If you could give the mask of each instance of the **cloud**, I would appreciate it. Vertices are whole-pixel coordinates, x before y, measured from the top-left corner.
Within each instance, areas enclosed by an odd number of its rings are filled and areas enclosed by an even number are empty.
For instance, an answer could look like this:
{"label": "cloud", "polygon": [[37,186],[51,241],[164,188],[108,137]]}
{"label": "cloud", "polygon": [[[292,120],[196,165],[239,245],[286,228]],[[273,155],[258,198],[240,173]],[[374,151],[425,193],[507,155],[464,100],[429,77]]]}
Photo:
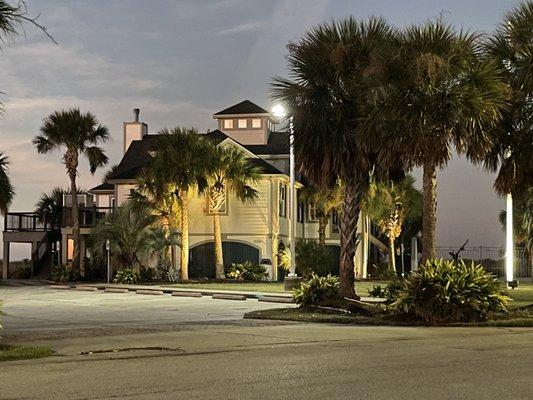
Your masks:
{"label": "cloud", "polygon": [[258,31],[264,27],[265,23],[264,21],[250,21],[235,26],[233,27],[222,30],[217,33],[218,36],[228,35],[241,33],[253,31]]}

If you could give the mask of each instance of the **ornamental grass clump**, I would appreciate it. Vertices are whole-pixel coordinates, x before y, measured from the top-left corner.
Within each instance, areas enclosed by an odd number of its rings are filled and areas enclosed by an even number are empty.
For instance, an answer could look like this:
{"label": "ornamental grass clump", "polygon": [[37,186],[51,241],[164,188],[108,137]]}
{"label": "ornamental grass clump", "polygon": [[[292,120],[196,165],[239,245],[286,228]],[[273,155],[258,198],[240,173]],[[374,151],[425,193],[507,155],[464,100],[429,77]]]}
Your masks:
{"label": "ornamental grass clump", "polygon": [[114,283],[129,284],[135,284],[140,282],[140,277],[139,273],[134,270],[136,269],[130,268],[121,268],[117,273],[114,280]]}
{"label": "ornamental grass clump", "polygon": [[296,289],[293,296],[296,303],[302,306],[308,306],[317,304],[329,300],[340,298],[339,291],[339,278],[331,275],[323,276],[318,276],[313,272],[307,281],[302,282],[300,288]]}
{"label": "ornamental grass clump", "polygon": [[398,311],[411,315],[428,323],[473,322],[486,320],[496,311],[506,311],[510,299],[500,283],[495,276],[485,271],[481,265],[469,264],[440,259],[433,259],[427,261],[417,272],[413,272],[405,281],[404,286],[393,305]]}

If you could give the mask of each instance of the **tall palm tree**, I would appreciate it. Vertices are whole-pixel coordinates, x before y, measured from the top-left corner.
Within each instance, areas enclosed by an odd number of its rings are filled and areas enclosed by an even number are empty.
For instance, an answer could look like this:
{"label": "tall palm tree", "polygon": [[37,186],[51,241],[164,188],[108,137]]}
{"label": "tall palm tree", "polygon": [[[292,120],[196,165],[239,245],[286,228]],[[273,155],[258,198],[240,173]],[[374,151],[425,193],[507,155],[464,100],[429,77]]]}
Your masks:
{"label": "tall palm tree", "polygon": [[395,134],[402,148],[401,153],[405,159],[423,168],[423,221],[422,234],[423,246],[422,253],[423,259],[434,258],[436,243],[437,169],[444,167],[452,156],[452,147],[473,160],[479,160],[491,146],[490,129],[500,116],[505,103],[505,89],[498,68],[494,64],[480,60],[480,41],[478,35],[460,32],[440,21],[409,27],[402,33],[401,56],[397,58],[398,72],[393,83],[380,92],[374,104],[377,111],[372,116],[386,123],[381,128]]}
{"label": "tall palm tree", "polygon": [[494,62],[501,68],[503,77],[507,86],[505,92],[508,97],[508,106],[503,112],[502,117],[493,132],[494,145],[487,154],[484,163],[485,167],[491,171],[498,173],[494,185],[496,192],[501,195],[510,194],[518,197],[533,185],[533,66],[533,2],[529,1],[521,4],[507,14],[504,21],[494,35],[488,41],[485,48],[488,58]]}
{"label": "tall palm tree", "polygon": [[181,240],[181,265],[180,274],[182,280],[188,280],[189,242],[189,197],[191,191],[195,190],[202,195],[208,188],[208,179],[212,170],[212,158],[213,147],[208,141],[199,135],[196,129],[176,127],[171,130],[164,129],[159,132],[160,136],[156,149],[156,153],[149,167],[154,171],[158,171],[159,176],[165,176],[165,181],[174,184],[179,194],[181,220],[180,225],[182,235]]}
{"label": "tall palm tree", "polygon": [[0,151],[0,214],[5,216],[13,199],[15,193],[14,188],[11,182],[7,172],[9,167],[9,159]]}
{"label": "tall palm tree", "polygon": [[313,204],[315,208],[318,221],[318,241],[321,246],[325,246],[326,228],[329,220],[333,212],[339,212],[343,201],[343,186],[339,179],[331,188],[321,188],[314,186],[306,186],[301,191],[302,198],[308,202]]}
{"label": "tall palm tree", "polygon": [[[149,165],[148,168],[144,169],[136,180],[137,188],[130,196],[133,207],[140,209],[145,209],[155,216],[157,224],[161,227],[167,238],[171,236],[171,233],[178,230],[180,223],[180,206],[179,191],[175,183],[169,181],[165,171],[161,169],[156,169]],[[166,259],[170,262],[175,269],[177,260],[176,253],[176,246],[169,244],[166,248],[165,255]]]}
{"label": "tall palm tree", "polygon": [[228,206],[227,201],[229,195],[234,194],[240,200],[244,202],[252,200],[258,196],[257,191],[251,187],[260,177],[261,170],[250,163],[244,153],[238,148],[231,146],[215,147],[213,153],[213,169],[209,177],[208,202],[208,211],[213,217],[215,260],[216,279],[225,279],[224,269],[222,239],[220,220],[220,213],[223,208]]}
{"label": "tall palm tree", "polygon": [[33,140],[34,145],[40,154],[45,154],[55,150],[64,150],[62,159],[67,171],[70,181],[70,192],[72,196],[72,223],[74,247],[73,256],[73,266],[83,271],[84,261],[80,253],[80,231],[78,213],[78,205],[75,194],[78,192],[76,180],[78,173],[78,167],[80,156],[85,156],[89,162],[90,171],[93,175],[97,168],[104,165],[109,161],[103,149],[97,145],[106,142],[109,138],[109,133],[107,128],[99,123],[94,115],[90,112],[83,114],[76,108],[67,110],[57,111],[46,117],[40,129],[41,134],[36,136]]}
{"label": "tall palm tree", "polygon": [[347,297],[355,297],[354,257],[357,244],[357,224],[363,199],[369,184],[369,174],[374,170],[376,175],[386,174],[392,163],[397,161],[396,153],[391,150],[392,142],[384,137],[386,132],[364,123],[368,100],[391,72],[388,67],[397,47],[396,33],[382,18],[360,22],[351,17],[337,22],[322,25],[312,29],[297,42],[290,44],[288,57],[289,79],[276,77],[273,84],[273,97],[286,105],[293,117],[295,132],[295,153],[298,167],[317,187],[330,187],[339,177],[345,185],[344,199],[340,216],[341,249],[340,262],[340,293]]}
{"label": "tall palm tree", "polygon": [[378,226],[381,231],[389,240],[389,262],[392,270],[396,271],[395,256],[395,241],[401,235],[405,220],[415,220],[421,212],[422,195],[414,186],[415,179],[409,175],[404,180],[397,182],[388,181],[384,182],[373,182],[364,203],[364,209],[374,223]]}

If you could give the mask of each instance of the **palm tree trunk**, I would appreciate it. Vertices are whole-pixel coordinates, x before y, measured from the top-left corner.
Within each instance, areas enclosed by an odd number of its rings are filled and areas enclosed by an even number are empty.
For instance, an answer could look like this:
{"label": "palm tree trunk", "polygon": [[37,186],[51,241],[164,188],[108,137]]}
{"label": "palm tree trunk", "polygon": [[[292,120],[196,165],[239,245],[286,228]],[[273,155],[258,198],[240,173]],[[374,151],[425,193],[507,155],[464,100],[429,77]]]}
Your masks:
{"label": "palm tree trunk", "polygon": [[328,217],[326,216],[320,216],[319,218],[318,235],[318,239],[319,243],[321,246],[325,246],[325,243],[326,233],[325,233],[328,221]]}
{"label": "palm tree trunk", "polygon": [[358,298],[355,294],[355,271],[354,258],[358,240],[357,235],[357,228],[360,211],[361,198],[364,194],[367,182],[363,178],[358,181],[353,180],[346,182],[345,194],[344,201],[342,205],[342,212],[340,216],[340,235],[341,239],[340,262],[340,271],[339,275],[340,281],[339,290],[341,297]]}
{"label": "palm tree trunk", "polygon": [[76,171],[69,170],[69,174],[71,190],[71,201],[72,203],[71,212],[73,240],[73,255],[72,264],[73,268],[79,270],[83,275],[83,264],[81,260],[80,236],[79,215],[77,196]]}
{"label": "palm tree trunk", "polygon": [[389,253],[390,265],[391,271],[396,272],[396,268],[395,251],[395,245],[393,237],[391,236],[389,239]]}
{"label": "palm tree trunk", "polygon": [[213,216],[214,228],[214,241],[215,263],[216,279],[225,279],[224,267],[223,258],[223,251],[221,234],[221,230],[219,214],[215,213]]}
{"label": "palm tree trunk", "polygon": [[428,259],[435,258],[436,254],[436,217],[437,207],[437,169],[435,164],[431,161],[426,161],[423,165],[423,216],[422,239],[422,264]]}
{"label": "palm tree trunk", "polygon": [[189,246],[189,205],[188,190],[182,190],[181,194],[182,207],[181,214],[181,268],[180,270],[181,280],[187,281],[188,279]]}

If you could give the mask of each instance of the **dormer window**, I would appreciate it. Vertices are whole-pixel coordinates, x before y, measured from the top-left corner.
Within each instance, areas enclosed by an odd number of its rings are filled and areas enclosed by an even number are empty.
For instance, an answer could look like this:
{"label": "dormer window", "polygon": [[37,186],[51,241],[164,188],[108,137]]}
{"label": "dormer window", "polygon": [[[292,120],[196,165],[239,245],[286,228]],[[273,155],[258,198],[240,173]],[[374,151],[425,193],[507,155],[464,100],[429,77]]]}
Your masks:
{"label": "dormer window", "polygon": [[243,129],[247,128],[247,120],[245,119],[238,119],[238,128]]}
{"label": "dormer window", "polygon": [[261,128],[261,119],[259,118],[256,118],[252,119],[252,128]]}
{"label": "dormer window", "polygon": [[231,119],[225,119],[224,122],[224,129],[233,129],[233,120]]}

